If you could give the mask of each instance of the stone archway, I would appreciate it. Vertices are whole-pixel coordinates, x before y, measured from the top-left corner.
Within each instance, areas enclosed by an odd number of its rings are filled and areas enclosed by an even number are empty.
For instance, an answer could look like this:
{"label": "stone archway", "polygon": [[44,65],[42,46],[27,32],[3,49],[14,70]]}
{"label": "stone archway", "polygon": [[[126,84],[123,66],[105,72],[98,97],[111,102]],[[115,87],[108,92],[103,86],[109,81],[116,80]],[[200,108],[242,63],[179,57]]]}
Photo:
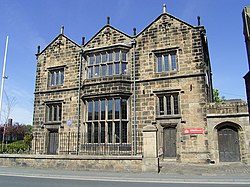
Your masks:
{"label": "stone archway", "polygon": [[221,124],[220,124],[217,129],[218,141],[219,161],[222,162],[239,162],[240,160],[240,153],[239,134],[239,130],[236,124],[230,122],[226,122]]}

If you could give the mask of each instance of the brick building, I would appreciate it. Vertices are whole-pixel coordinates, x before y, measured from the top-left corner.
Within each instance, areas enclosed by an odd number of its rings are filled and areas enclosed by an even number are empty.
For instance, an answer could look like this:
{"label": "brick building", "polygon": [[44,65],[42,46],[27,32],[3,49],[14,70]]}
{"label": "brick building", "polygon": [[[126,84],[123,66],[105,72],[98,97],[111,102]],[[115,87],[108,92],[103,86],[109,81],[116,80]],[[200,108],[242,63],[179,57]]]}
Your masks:
{"label": "brick building", "polygon": [[[42,51],[38,47],[34,110],[34,129],[33,152],[39,154],[124,155],[143,155],[143,146],[150,146],[150,142],[143,142],[143,128],[147,126],[154,126],[157,130],[156,148],[157,156],[163,161],[200,162],[241,161],[248,162],[248,140],[247,136],[248,126],[246,103],[242,102],[232,102],[220,105],[212,103],[212,76],[205,28],[201,26],[198,18],[198,26],[193,26],[167,13],[165,6],[162,14],[138,34],[134,31],[132,36],[124,33],[112,26],[108,17],[107,24],[86,43],[79,45],[64,35],[63,27],[60,34]],[[228,152],[226,143],[232,134],[237,145]]]}

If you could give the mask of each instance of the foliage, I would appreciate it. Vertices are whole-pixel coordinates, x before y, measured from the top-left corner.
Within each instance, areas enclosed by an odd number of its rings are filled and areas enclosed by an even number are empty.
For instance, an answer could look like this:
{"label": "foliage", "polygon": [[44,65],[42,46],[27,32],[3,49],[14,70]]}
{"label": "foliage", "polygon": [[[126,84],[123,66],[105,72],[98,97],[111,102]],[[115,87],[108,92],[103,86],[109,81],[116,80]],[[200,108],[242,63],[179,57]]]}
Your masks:
{"label": "foliage", "polygon": [[17,141],[7,144],[1,145],[3,149],[1,152],[2,153],[16,154],[25,153],[29,152],[30,148],[23,140],[19,140],[21,141]]}
{"label": "foliage", "polygon": [[217,89],[213,89],[213,101],[217,103],[221,103],[225,101],[225,97],[224,96],[220,96],[219,90]]}
{"label": "foliage", "polygon": [[15,125],[0,125],[0,137],[2,141],[1,142],[2,144],[0,145],[1,147],[0,153],[26,153],[30,150],[32,142],[32,126],[30,125],[25,125],[17,123],[13,124]]}

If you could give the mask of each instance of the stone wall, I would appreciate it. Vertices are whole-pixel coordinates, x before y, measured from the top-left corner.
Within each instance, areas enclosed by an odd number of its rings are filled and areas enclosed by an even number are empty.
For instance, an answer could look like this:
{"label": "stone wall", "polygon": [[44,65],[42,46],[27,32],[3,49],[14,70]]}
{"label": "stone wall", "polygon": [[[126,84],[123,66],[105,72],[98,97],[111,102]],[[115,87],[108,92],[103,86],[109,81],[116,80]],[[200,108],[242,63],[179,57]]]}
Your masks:
{"label": "stone wall", "polygon": [[208,126],[206,132],[204,132],[208,134],[209,143],[208,141],[209,155],[209,159],[213,162],[218,163],[220,162],[219,157],[219,149],[218,134],[218,130],[224,125],[228,125],[233,127],[237,129],[239,138],[240,159],[241,163],[250,164],[249,152],[250,150],[250,137],[249,116],[247,103],[241,101],[239,102],[227,102],[219,104],[217,103],[210,103],[207,110],[208,112],[207,116],[207,120]]}
{"label": "stone wall", "polygon": [[130,157],[121,156],[117,157],[113,157],[89,156],[85,156],[59,155],[20,155],[8,154],[0,155],[0,165],[3,166],[21,167],[44,168],[65,169],[76,170],[103,171],[138,172],[142,172],[142,158],[138,156]]}

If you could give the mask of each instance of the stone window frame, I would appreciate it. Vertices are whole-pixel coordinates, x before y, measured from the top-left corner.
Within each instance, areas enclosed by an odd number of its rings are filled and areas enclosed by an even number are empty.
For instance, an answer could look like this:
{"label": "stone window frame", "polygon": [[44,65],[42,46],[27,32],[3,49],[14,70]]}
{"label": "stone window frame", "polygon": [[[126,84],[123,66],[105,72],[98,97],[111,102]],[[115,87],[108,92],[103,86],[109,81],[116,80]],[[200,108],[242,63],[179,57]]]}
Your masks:
{"label": "stone window frame", "polygon": [[[169,118],[176,117],[180,117],[181,115],[181,109],[180,104],[181,106],[180,95],[181,91],[180,89],[176,89],[174,90],[158,91],[154,91],[156,100],[156,117],[158,118],[171,117]],[[162,112],[161,109],[160,102],[160,98],[162,98],[163,105]],[[170,105],[168,105],[169,102],[167,101],[170,101]],[[177,105],[174,103],[177,102]]]}
{"label": "stone window frame", "polygon": [[[86,78],[91,80],[91,79],[107,77],[124,75],[128,75],[129,73],[128,68],[129,70],[129,49],[125,48],[114,48],[110,49],[105,49],[96,51],[88,52],[85,56],[87,73],[87,77]],[[102,73],[105,68],[105,74]]]}
{"label": "stone window frame", "polygon": [[[173,73],[177,73],[179,69],[178,50],[180,48],[176,47],[171,48],[157,50],[154,50],[152,51],[154,55],[155,71],[156,74]],[[158,57],[161,57],[161,71],[158,70]],[[166,70],[166,58],[168,61],[168,67]],[[173,61],[172,57],[175,56],[174,67],[173,65]]]}
{"label": "stone window frame", "polygon": [[[48,72],[48,87],[60,87],[64,85],[65,79],[65,66],[56,66],[58,67],[53,67],[47,68]],[[53,75],[53,79],[52,77]],[[53,80],[53,84],[52,82]]]}
{"label": "stone window frame", "polygon": [[[91,98],[85,100],[85,118],[86,128],[85,143],[108,143],[123,144],[129,143],[129,120],[128,105],[129,99],[125,96],[115,96],[111,97]],[[102,117],[102,102],[105,101],[105,118]],[[109,101],[111,101],[112,113],[112,117],[109,119]],[[119,115],[117,118],[116,109],[116,103],[119,99]],[[89,119],[89,103],[91,103],[91,119]],[[126,104],[125,107],[125,112],[122,108],[123,103],[124,99]],[[99,108],[96,111],[96,105]],[[98,104],[95,103],[98,102]]]}
{"label": "stone window frame", "polygon": [[55,123],[60,123],[62,122],[63,114],[63,102],[61,101],[53,101],[51,102],[46,102],[45,105],[45,122],[46,124]]}

